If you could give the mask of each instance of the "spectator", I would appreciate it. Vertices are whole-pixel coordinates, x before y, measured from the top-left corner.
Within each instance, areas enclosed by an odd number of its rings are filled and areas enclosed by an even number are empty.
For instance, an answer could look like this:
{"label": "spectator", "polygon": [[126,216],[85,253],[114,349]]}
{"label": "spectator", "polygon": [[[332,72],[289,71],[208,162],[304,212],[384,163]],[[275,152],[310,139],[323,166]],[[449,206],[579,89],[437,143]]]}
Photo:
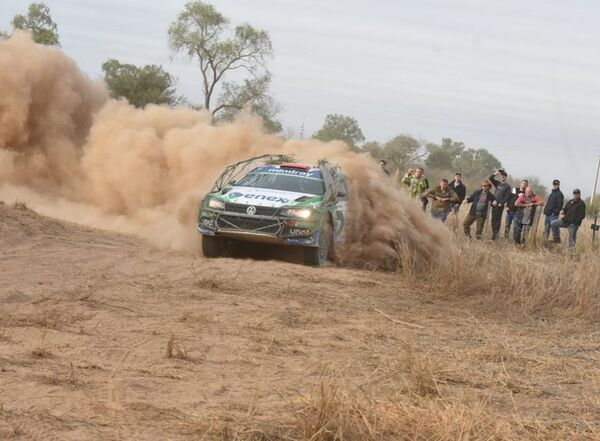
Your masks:
{"label": "spectator", "polygon": [[481,239],[489,206],[496,206],[495,196],[490,192],[491,184],[488,180],[482,181],[481,190],[476,191],[469,197],[465,199],[463,203],[470,203],[472,204],[469,212],[464,221],[464,232],[467,237],[471,237],[471,225],[476,221],[476,239]]}
{"label": "spectator", "polygon": [[438,186],[426,193],[426,197],[432,198],[431,214],[433,218],[442,221],[440,222],[445,222],[453,204],[457,203],[459,199],[455,192],[450,188],[447,179],[443,178]]}
{"label": "spectator", "polygon": [[560,231],[558,227],[552,227],[551,225],[553,221],[559,219],[559,215],[564,204],[564,196],[560,189],[560,181],[556,178],[553,182],[553,187],[544,209],[545,220],[544,237],[546,241],[548,241],[551,229],[554,243],[560,243]]}
{"label": "spectator", "polygon": [[534,222],[537,207],[545,205],[544,204],[543,200],[535,194],[532,187],[528,186],[526,189],[524,194],[520,194],[515,203],[515,207],[521,210],[521,213],[518,221],[514,228],[514,239],[516,243],[524,243]]}
{"label": "spectator", "polygon": [[452,204],[455,215],[458,213],[460,206],[463,202],[466,196],[466,188],[462,181],[462,177],[461,173],[457,172],[453,181],[451,181],[449,185],[450,187],[458,197],[458,203],[454,203]]}
{"label": "spectator", "polygon": [[[497,205],[492,207],[491,228],[492,226],[492,240],[496,240],[501,227],[502,217],[506,206],[510,199],[511,193],[511,188],[507,181],[507,175],[506,171],[501,169],[502,170],[494,170],[494,173],[488,178],[495,188],[495,197]],[[494,177],[498,175],[500,176],[500,182]]]}
{"label": "spectator", "polygon": [[388,176],[390,176],[390,172],[388,171],[386,167],[387,165],[387,161],[386,161],[382,159],[382,160],[379,161],[379,165],[382,171]]}
{"label": "spectator", "polygon": [[560,213],[562,217],[552,222],[550,227],[567,228],[569,235],[568,243],[569,249],[574,250],[576,245],[577,232],[586,214],[586,207],[584,202],[581,198],[581,193],[579,189],[575,189],[573,192],[573,199],[567,202]]}
{"label": "spectator", "polygon": [[[429,184],[427,180],[424,175],[424,169],[421,167],[414,169],[409,169],[402,181],[406,188],[407,193],[411,198],[416,199],[420,198],[422,202],[423,206],[423,210],[425,211],[428,201],[424,194],[429,188]],[[424,197],[425,202],[422,201]]]}
{"label": "spectator", "polygon": [[[528,180],[524,179],[520,181],[519,187],[515,187],[512,192],[508,201],[506,210],[507,212],[505,220],[505,239],[509,239],[510,228],[513,223],[516,225],[520,220],[520,211],[516,206],[515,208],[515,203],[520,194],[524,194],[526,189],[529,184]],[[514,229],[513,231],[513,238],[514,236]]]}

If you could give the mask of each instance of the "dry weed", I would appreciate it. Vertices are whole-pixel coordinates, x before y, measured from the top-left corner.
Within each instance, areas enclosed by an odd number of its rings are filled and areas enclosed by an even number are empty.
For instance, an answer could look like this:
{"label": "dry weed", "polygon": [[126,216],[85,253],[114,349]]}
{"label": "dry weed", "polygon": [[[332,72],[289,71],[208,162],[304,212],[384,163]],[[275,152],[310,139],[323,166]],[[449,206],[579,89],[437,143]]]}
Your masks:
{"label": "dry weed", "polygon": [[186,347],[177,343],[175,339],[175,335],[172,333],[168,341],[166,350],[166,354],[167,358],[175,358],[183,360],[191,360]]}
{"label": "dry weed", "polygon": [[28,208],[25,202],[19,201],[18,200],[13,203],[13,208],[17,210],[24,211],[28,210]]}
{"label": "dry weed", "polygon": [[47,349],[46,344],[46,332],[44,331],[41,336],[41,338],[40,345],[32,351],[32,355],[37,358],[47,358],[52,357],[52,356],[51,352]]}

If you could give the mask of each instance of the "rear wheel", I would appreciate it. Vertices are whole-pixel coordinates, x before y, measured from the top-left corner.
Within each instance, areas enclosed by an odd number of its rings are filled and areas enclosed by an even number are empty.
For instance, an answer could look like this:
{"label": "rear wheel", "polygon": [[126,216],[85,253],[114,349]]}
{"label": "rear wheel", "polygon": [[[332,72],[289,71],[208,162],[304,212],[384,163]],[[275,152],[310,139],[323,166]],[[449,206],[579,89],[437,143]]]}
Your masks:
{"label": "rear wheel", "polygon": [[319,243],[317,247],[307,247],[304,251],[304,264],[312,266],[324,266],[333,261],[333,252],[334,236],[332,224],[330,219],[327,219],[322,226],[319,236]]}
{"label": "rear wheel", "polygon": [[224,239],[218,236],[202,235],[202,248],[204,256],[208,258],[214,258],[222,256],[224,253]]}

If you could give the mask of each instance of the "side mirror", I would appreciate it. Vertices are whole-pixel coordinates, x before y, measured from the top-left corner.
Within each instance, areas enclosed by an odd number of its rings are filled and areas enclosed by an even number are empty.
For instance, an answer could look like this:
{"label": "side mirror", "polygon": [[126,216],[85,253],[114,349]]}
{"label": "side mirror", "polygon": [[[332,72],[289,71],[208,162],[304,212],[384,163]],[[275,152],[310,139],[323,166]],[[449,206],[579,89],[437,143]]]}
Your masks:
{"label": "side mirror", "polygon": [[345,198],[347,196],[345,192],[341,191],[339,191],[338,193],[337,191],[336,197],[339,198]]}
{"label": "side mirror", "polygon": [[228,182],[229,185],[233,185],[238,181],[234,180],[232,180]]}

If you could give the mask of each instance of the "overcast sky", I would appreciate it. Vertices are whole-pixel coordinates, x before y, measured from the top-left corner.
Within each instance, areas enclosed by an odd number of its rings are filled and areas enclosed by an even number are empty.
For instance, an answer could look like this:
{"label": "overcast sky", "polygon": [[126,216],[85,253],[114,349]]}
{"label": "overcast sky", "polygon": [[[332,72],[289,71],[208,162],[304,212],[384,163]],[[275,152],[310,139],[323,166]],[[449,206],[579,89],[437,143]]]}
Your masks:
{"label": "overcast sky", "polygon": [[[468,147],[484,147],[493,152],[513,175],[536,175],[548,182],[558,176],[568,192],[576,185],[589,195],[600,145],[600,3],[592,0],[513,0],[493,1],[469,0],[382,0],[362,1],[336,0],[212,0],[213,4],[234,23],[245,21],[269,31],[276,54],[270,65],[274,78],[272,94],[284,105],[283,124],[299,133],[303,122],[305,137],[318,129],[327,113],[341,113],[356,117],[367,139],[383,141],[404,132],[433,142],[448,137],[465,142]],[[143,0],[45,0],[59,28],[62,47],[91,77],[99,77],[101,63],[110,57],[136,64],[160,63],[178,79],[178,92],[193,102],[201,102],[199,68],[182,57],[170,61],[166,31],[186,0],[153,1]],[[9,30],[11,17],[26,10],[29,0],[0,0],[0,29]]]}

